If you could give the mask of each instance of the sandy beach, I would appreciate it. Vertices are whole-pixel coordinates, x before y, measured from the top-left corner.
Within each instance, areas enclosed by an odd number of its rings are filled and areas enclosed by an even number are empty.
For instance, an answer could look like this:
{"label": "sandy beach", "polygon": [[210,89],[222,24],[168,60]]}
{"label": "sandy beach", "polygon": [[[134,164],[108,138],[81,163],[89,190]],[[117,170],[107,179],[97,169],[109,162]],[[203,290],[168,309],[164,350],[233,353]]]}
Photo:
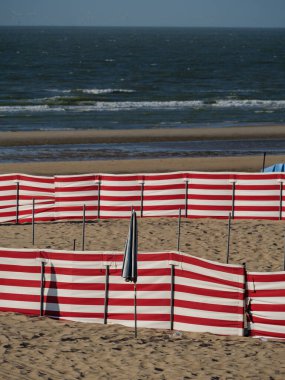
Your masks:
{"label": "sandy beach", "polygon": [[[0,313],[2,331],[0,335],[1,349],[1,361],[0,378],[7,379],[133,379],[271,379],[280,380],[285,378],[284,350],[285,342],[239,337],[225,337],[208,334],[198,334],[160,330],[140,329],[136,340],[133,329],[117,325],[109,326],[52,320],[47,318],[29,317],[22,315]],[[233,221],[230,248],[230,263],[241,263],[245,262],[249,271],[282,271],[284,260],[284,222],[272,221],[239,221]],[[222,262],[226,261],[227,237],[227,221],[217,220],[190,220],[182,219],[180,250],[193,255]],[[172,218],[138,219],[139,235],[139,250],[144,251],[177,249],[177,220]],[[86,250],[123,250],[128,228],[128,220],[102,220],[86,224]],[[34,248],[49,248],[72,249],[75,238],[77,250],[81,248],[82,228],[80,223],[36,224]],[[0,230],[0,246],[5,247],[33,248],[31,225],[1,225]]]}
{"label": "sandy beach", "polygon": [[[140,329],[136,340],[132,329],[117,325],[109,326],[61,321],[9,313],[0,313],[1,322],[0,345],[1,357],[0,378],[4,380],[33,379],[89,379],[159,379],[163,380],[184,379],[217,380],[250,379],[283,380],[285,376],[284,354],[285,342],[238,337],[230,337],[159,330]],[[46,175],[97,172],[121,173],[179,171],[260,171],[263,157],[253,157],[170,159],[142,160],[21,163],[1,165],[0,173],[20,173]],[[0,146],[11,146],[30,144],[83,143],[117,141],[154,141],[158,139],[169,139],[174,142],[183,139],[204,139],[285,138],[285,127],[272,127],[184,130],[152,130],[146,134],[139,131],[101,132],[44,132],[0,133]],[[284,222],[256,220],[233,221],[230,245],[230,263],[246,263],[248,271],[281,271],[284,264]],[[82,227],[80,223],[48,223],[35,225],[35,246],[32,245],[32,225],[0,225],[0,246],[14,248],[35,248],[72,249],[75,238],[77,249],[81,249]],[[226,261],[228,221],[218,220],[188,220],[182,218],[180,248],[184,252],[196,256],[222,262]],[[140,251],[176,250],[177,245],[177,220],[173,218],[138,219]],[[123,250],[128,229],[128,220],[113,219],[87,223],[85,250]],[[285,160],[282,156],[267,157],[267,165]]]}

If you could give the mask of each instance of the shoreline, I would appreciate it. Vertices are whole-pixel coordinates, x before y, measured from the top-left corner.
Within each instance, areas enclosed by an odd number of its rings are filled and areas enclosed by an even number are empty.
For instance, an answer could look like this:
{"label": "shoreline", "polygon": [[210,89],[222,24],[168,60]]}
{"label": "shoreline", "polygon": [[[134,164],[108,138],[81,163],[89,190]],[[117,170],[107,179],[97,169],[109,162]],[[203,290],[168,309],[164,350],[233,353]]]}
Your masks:
{"label": "shoreline", "polygon": [[[132,130],[88,130],[66,131],[0,132],[0,147],[34,146],[39,145],[86,144],[115,143],[163,142],[167,141],[220,140],[280,139],[285,137],[285,125],[235,127],[221,128],[168,129]],[[152,158],[136,159],[87,160],[83,161],[76,160],[64,161],[12,162],[2,163],[0,167],[0,174],[17,173],[36,175],[61,175],[92,173],[110,173],[114,174],[133,173],[145,173],[185,171],[252,172],[260,172],[263,164],[263,153],[255,156],[211,157]],[[285,162],[285,155],[267,155],[265,167],[278,163]]]}
{"label": "shoreline", "polygon": [[123,130],[93,130],[43,131],[5,132],[0,132],[0,146],[18,146],[75,144],[123,143],[140,142],[193,141],[217,140],[270,139],[276,139],[285,138],[285,125],[265,125],[261,126],[208,128],[174,128]]}

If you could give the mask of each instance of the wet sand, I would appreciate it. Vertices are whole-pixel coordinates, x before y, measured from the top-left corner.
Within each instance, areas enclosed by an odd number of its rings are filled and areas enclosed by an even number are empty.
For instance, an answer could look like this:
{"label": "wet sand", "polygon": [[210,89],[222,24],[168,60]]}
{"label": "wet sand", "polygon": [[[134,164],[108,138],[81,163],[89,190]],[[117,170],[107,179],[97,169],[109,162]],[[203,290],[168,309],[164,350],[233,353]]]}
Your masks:
{"label": "wet sand", "polygon": [[285,125],[267,125],[263,126],[259,126],[216,128],[191,128],[185,129],[175,128],[127,130],[81,130],[51,131],[37,131],[15,132],[0,132],[0,146],[36,145],[55,144],[77,144],[106,143],[166,141],[217,140],[231,140],[254,139],[274,139],[285,138]]}
{"label": "wet sand", "polygon": [[[202,140],[278,139],[285,138],[285,126],[252,126],[250,127],[208,128],[184,129],[161,129],[139,130],[122,130],[118,131],[106,130],[58,131],[14,132],[0,132],[0,146],[7,146],[57,144],[87,144],[139,142]],[[92,172],[103,173],[132,173],[155,172],[188,171],[215,171],[258,172],[262,169],[263,159],[263,154],[254,156],[230,157],[174,158],[156,159],[112,160],[37,162],[3,163],[0,168],[0,174],[9,173],[20,173],[40,175],[69,174],[79,174]],[[285,161],[285,156],[272,155],[266,157],[266,166]]]}

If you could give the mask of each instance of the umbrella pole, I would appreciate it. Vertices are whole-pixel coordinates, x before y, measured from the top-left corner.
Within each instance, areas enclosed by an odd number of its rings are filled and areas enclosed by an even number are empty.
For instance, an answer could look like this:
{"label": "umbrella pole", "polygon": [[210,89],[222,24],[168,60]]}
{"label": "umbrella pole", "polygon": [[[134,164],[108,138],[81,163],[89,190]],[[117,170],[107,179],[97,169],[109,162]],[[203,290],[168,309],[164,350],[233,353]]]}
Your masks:
{"label": "umbrella pole", "polygon": [[134,283],[134,317],[135,333],[135,338],[137,338],[137,292],[136,283]]}

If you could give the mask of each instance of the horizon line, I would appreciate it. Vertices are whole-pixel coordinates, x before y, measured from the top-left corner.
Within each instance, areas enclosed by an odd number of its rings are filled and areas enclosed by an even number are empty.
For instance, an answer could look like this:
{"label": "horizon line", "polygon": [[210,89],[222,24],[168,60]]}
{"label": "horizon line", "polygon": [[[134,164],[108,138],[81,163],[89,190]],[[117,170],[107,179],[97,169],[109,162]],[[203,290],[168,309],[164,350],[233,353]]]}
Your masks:
{"label": "horizon line", "polygon": [[49,25],[45,24],[39,25],[31,25],[25,24],[21,25],[17,24],[0,24],[0,27],[22,27],[26,28],[30,27],[33,28],[42,27],[51,28],[55,27],[56,28],[186,28],[208,29],[206,28],[213,29],[285,29],[285,26],[196,26],[190,26],[182,25],[178,26],[172,25],[158,25],[160,26],[154,25]]}

